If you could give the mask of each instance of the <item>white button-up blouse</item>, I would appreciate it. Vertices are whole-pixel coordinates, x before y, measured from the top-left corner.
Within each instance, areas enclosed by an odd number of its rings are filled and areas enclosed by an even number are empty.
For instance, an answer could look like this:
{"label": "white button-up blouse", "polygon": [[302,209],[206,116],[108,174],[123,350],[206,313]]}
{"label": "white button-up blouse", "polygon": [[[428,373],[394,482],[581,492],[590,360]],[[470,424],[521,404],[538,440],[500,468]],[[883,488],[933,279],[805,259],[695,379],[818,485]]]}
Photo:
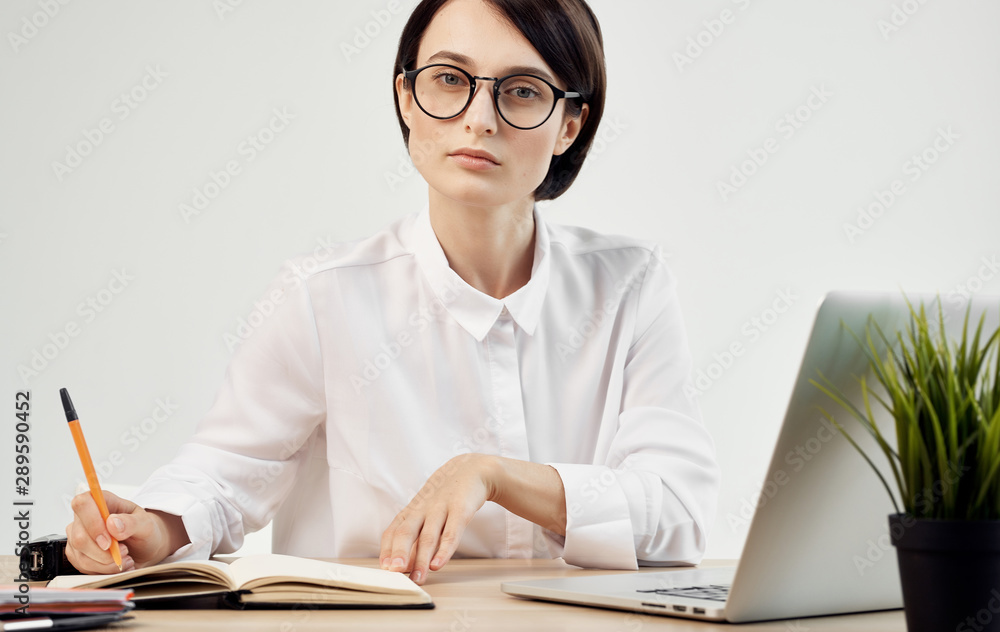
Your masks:
{"label": "white button-up blouse", "polygon": [[529,283],[500,300],[472,288],[450,268],[425,210],[403,217],[368,239],[340,244],[317,256],[292,260],[267,292],[254,328],[235,353],[215,402],[176,458],[153,473],[134,500],[142,506],[181,516],[191,541],[167,561],[235,551],[245,535],[274,520],[273,551],[310,557],[376,557],[382,532],[438,467],[462,452],[486,453],[552,465],[559,473],[565,489],[567,520],[565,537],[545,530],[489,501],[473,518],[462,538],[455,557],[559,557],[578,566],[629,569],[644,563],[698,563],[715,513],[720,476],[712,440],[700,421],[698,403],[684,393],[691,374],[691,359],[672,277],[654,243],[545,223],[535,208],[535,254]]}

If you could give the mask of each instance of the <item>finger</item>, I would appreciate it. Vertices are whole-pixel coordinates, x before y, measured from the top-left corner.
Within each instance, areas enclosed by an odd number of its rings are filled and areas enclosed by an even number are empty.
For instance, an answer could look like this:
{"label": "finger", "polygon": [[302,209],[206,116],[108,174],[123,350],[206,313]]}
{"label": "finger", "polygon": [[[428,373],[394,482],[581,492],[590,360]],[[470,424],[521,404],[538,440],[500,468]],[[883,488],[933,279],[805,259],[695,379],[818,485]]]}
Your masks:
{"label": "finger", "polygon": [[113,514],[118,513],[130,514],[141,508],[135,503],[129,500],[122,498],[111,492],[102,490],[109,512]]}
{"label": "finger", "polygon": [[384,530],[381,539],[379,556],[381,569],[388,569],[391,562],[392,546],[393,537],[396,528],[403,520],[401,511],[393,520],[388,527]]}
{"label": "finger", "polygon": [[128,527],[126,524],[126,519],[132,519],[129,515],[111,514],[105,523],[105,527],[111,535],[113,537],[120,542],[130,537],[134,531],[134,525],[129,522]]}
{"label": "finger", "polygon": [[137,505],[133,513],[110,514],[106,523],[106,527],[109,533],[119,541],[134,537],[143,538],[150,538],[156,528],[156,524],[150,515]]}
{"label": "finger", "polygon": [[447,564],[456,550],[466,526],[456,519],[452,513],[446,523],[441,535],[438,545],[437,550],[432,559],[429,566],[430,570],[438,570]]}
{"label": "finger", "polygon": [[110,492],[104,492],[106,501],[110,514],[105,526],[111,535],[120,541],[135,536],[144,538],[150,536],[155,526],[142,507],[131,501],[120,497]]}
{"label": "finger", "polygon": [[[73,523],[78,523],[88,536],[95,541],[100,549],[107,550],[111,543],[111,536],[107,529],[96,503],[88,491],[74,496],[70,503],[76,517]],[[82,545],[82,534],[77,533],[77,537]]]}
{"label": "finger", "polygon": [[437,551],[440,539],[445,522],[445,516],[434,515],[426,518],[416,543],[416,549],[413,554],[412,571],[410,578],[419,585],[426,580],[432,555]]}
{"label": "finger", "polygon": [[103,549],[87,531],[77,517],[73,522],[68,525],[66,529],[67,541],[67,549],[73,549],[81,556],[93,560],[97,563],[104,564],[109,563],[112,559],[110,554],[107,550]]}
{"label": "finger", "polygon": [[85,531],[72,523],[66,528],[68,545],[65,550],[66,556],[73,567],[82,572],[90,574],[111,574],[119,572],[120,570],[127,571],[135,568],[134,560],[128,554],[128,546],[120,545],[123,563],[121,570],[114,562],[109,553],[95,546],[89,553],[81,552],[78,548],[73,546],[71,542],[75,540],[73,536],[74,531],[78,533]]}
{"label": "finger", "polygon": [[417,549],[418,541],[414,541],[409,553],[408,560],[406,567],[402,572],[408,574],[413,570],[413,566]]}
{"label": "finger", "polygon": [[109,552],[103,550],[91,539],[82,525],[75,522],[69,524],[66,529],[67,537],[67,546],[65,550],[67,558],[75,568],[82,572],[106,574],[119,571]]}
{"label": "finger", "polygon": [[66,556],[72,566],[82,573],[97,575],[111,575],[136,569],[136,566],[133,558],[129,556],[123,556],[121,570],[113,561],[106,564],[100,564],[85,556],[78,555],[75,557],[71,556],[70,549],[66,548]]}
{"label": "finger", "polygon": [[408,568],[411,558],[410,554],[423,524],[423,517],[411,515],[400,523],[396,528],[392,538],[391,559],[389,570],[403,572]]}

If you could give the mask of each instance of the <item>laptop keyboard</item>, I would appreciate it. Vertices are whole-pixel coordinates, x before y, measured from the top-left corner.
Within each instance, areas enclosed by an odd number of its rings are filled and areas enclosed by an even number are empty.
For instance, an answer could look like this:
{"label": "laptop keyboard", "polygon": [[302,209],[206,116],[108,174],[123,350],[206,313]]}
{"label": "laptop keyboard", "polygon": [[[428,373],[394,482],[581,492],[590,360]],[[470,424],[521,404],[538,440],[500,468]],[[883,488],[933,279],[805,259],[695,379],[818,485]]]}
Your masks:
{"label": "laptop keyboard", "polygon": [[703,599],[723,602],[727,600],[729,591],[729,586],[725,585],[710,585],[706,586],[692,586],[666,589],[664,588],[636,591],[642,593],[649,593],[667,596],[677,596],[698,599]]}

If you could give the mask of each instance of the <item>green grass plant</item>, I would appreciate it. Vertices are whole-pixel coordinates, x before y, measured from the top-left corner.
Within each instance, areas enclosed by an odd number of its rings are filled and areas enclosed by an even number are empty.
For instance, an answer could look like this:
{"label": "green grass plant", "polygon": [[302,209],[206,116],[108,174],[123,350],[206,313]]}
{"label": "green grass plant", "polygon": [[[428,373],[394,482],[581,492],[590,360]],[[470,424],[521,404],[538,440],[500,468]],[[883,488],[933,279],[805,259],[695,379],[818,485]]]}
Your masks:
{"label": "green grass plant", "polygon": [[[874,470],[892,499],[896,512],[923,519],[1000,520],[1000,329],[984,334],[985,313],[981,316],[973,334],[969,336],[971,305],[966,309],[960,341],[949,341],[945,329],[945,318],[938,298],[936,323],[929,317],[923,302],[916,309],[907,298],[910,316],[906,330],[887,335],[871,316],[867,321],[864,340],[847,328],[867,356],[871,372],[881,389],[873,389],[866,376],[857,377],[860,384],[862,409],[855,405],[822,373],[812,383],[850,413],[874,439],[888,461],[899,492],[899,503],[885,477],[851,435],[825,410],[820,410],[843,434]],[[894,420],[896,447],[892,447],[874,420],[872,404],[885,408]]]}

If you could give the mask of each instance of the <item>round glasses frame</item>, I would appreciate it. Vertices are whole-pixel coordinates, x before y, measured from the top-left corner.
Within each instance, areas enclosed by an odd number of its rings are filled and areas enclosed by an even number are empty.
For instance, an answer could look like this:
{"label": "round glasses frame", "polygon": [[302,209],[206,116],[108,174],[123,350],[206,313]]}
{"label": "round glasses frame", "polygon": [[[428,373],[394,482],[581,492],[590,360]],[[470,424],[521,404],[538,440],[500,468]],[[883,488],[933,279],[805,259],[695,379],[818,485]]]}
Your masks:
{"label": "round glasses frame", "polygon": [[[421,110],[430,117],[440,120],[448,120],[460,116],[470,105],[475,95],[477,87],[476,80],[493,81],[493,101],[497,112],[506,123],[512,127],[522,130],[529,130],[539,127],[549,120],[559,100],[583,97],[581,93],[562,90],[543,78],[538,76],[524,73],[517,73],[500,77],[491,77],[475,76],[460,68],[449,64],[431,64],[416,69],[403,72],[403,76],[410,84],[414,99]],[[499,106],[500,92],[500,85],[508,79],[520,76],[532,77],[546,84],[553,91],[554,97],[551,109],[542,121],[534,126],[526,127],[519,126],[508,120]],[[417,75],[424,70],[436,67],[442,67],[452,69],[464,75],[469,81],[469,96],[466,103],[456,114],[449,116],[438,116],[428,112],[420,102],[415,89]]]}

